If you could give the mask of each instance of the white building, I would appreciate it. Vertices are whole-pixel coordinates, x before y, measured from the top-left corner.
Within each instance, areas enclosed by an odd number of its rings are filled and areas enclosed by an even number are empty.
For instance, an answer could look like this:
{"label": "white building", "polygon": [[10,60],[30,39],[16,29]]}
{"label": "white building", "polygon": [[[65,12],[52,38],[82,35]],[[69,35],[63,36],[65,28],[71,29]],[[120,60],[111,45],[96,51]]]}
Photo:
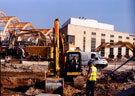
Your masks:
{"label": "white building", "polygon": [[67,20],[62,26],[62,28],[68,24],[76,25],[80,26],[89,27],[102,29],[109,30],[114,30],[114,25],[109,24],[101,23],[96,20],[88,19],[83,19],[79,18],[81,19],[75,18],[71,18]]}
{"label": "white building", "polygon": [[[95,51],[95,48],[99,46],[101,43],[106,42],[110,42],[127,41],[133,43],[135,42],[135,37],[131,36],[130,37],[130,33],[120,32],[114,30],[114,25],[101,23],[95,20],[88,19],[74,18],[69,18],[62,26],[62,33],[65,34],[67,42],[73,44],[74,44],[75,48],[77,48],[79,47],[82,51],[87,52]],[[101,51],[102,56],[114,58],[120,56],[125,56],[132,55],[132,53],[128,48],[124,48],[124,47],[122,48],[107,48]]]}

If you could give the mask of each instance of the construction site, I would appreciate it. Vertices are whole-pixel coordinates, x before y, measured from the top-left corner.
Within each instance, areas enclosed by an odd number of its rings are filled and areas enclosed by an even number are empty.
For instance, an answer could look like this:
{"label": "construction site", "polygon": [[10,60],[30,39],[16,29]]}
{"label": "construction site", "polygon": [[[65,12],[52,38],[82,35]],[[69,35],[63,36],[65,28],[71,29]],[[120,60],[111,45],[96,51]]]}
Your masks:
{"label": "construction site", "polygon": [[[1,83],[0,81],[1,89],[1,96],[86,96],[86,77],[89,69],[88,62],[90,59],[94,60],[94,63],[97,68],[97,79],[95,87],[95,96],[135,96],[135,44],[128,42],[121,41],[115,42],[105,42],[95,48],[95,52],[83,52],[79,49],[71,50],[75,46],[65,41],[66,37],[62,32],[59,23],[60,20],[57,17],[52,23],[55,25],[50,29],[36,29],[31,23],[27,22],[21,22],[17,17],[13,16],[8,16],[2,11],[0,11],[0,28],[1,32],[0,43],[0,52],[1,74]],[[100,53],[103,49],[108,48],[117,48],[127,47],[132,53],[132,56],[127,56],[120,58],[109,58],[101,57]],[[75,56],[77,60],[77,64],[72,66],[72,60]]]}

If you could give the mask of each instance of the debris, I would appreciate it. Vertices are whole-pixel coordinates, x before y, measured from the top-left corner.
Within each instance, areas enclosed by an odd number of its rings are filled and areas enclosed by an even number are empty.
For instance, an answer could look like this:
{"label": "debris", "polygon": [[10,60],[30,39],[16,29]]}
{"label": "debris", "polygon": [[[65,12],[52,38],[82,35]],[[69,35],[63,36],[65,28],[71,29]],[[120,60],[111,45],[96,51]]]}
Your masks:
{"label": "debris", "polygon": [[[40,83],[44,80],[44,72],[48,70],[48,68],[47,64],[43,64],[43,62],[39,63],[25,61],[25,63],[21,64],[8,64],[10,63],[3,64],[2,62],[1,67],[1,80],[2,84],[1,91],[2,96],[12,96],[12,95],[16,96],[35,95],[40,96],[39,94],[43,93],[44,94],[45,93],[44,84]],[[111,96],[125,91],[134,86],[135,86],[135,70],[124,70],[126,71],[121,70],[117,72],[116,72],[108,78],[104,80],[100,83],[96,85],[95,90],[95,96]],[[87,75],[88,67],[86,66],[84,67],[82,67],[83,73],[82,71],[83,76],[80,76],[81,80],[76,78],[75,82],[77,86],[78,84],[79,86],[74,87],[70,85],[65,83],[64,86],[64,93],[63,91],[64,96],[78,96],[84,92],[85,92],[85,89],[86,85],[84,80],[84,76]],[[106,70],[107,68],[103,69],[105,70],[98,70],[97,76],[97,80],[98,80],[103,77],[105,76],[103,75],[110,73],[111,71],[110,69]],[[80,96],[84,96],[86,95],[82,95]]]}
{"label": "debris", "polygon": [[42,92],[42,90],[36,89],[32,87],[31,87],[24,93],[27,95],[37,95]]}

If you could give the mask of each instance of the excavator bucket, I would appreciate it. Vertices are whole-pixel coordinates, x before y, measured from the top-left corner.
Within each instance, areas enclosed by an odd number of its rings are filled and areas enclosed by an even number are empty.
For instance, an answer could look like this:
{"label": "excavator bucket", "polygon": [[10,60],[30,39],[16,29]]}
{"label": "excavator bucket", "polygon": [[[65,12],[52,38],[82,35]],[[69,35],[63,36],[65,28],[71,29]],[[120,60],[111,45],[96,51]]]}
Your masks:
{"label": "excavator bucket", "polygon": [[63,95],[64,83],[64,79],[62,78],[46,78],[45,81],[45,91],[46,93],[57,94]]}

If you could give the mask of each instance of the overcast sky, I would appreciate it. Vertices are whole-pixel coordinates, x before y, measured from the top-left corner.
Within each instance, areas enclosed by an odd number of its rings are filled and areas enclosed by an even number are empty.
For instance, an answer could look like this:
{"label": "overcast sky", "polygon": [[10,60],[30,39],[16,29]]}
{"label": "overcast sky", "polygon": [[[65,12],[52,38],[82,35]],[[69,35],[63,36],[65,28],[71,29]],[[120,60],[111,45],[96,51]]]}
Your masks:
{"label": "overcast sky", "polygon": [[60,24],[61,25],[68,19],[71,17],[76,17],[74,18],[83,17],[90,19],[98,20],[100,22],[109,24],[113,24],[116,31],[124,32],[135,33],[135,9],[134,11],[135,7],[134,0],[0,0],[0,10],[4,12],[9,16],[15,16],[22,22],[29,22],[33,24],[36,28],[52,28],[54,25],[54,20],[55,18],[59,18]]}

